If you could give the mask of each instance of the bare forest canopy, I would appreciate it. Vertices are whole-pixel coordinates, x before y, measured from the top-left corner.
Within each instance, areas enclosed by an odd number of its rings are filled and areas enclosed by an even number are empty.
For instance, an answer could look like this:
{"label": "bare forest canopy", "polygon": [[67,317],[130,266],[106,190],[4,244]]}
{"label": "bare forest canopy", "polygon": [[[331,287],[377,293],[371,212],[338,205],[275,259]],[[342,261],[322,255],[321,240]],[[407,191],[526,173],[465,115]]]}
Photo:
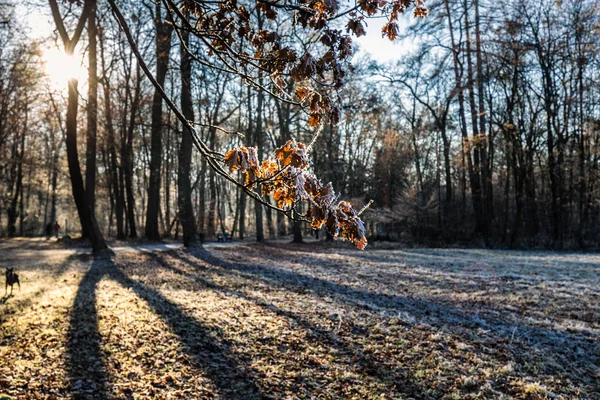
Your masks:
{"label": "bare forest canopy", "polygon": [[[5,235],[41,235],[49,223],[59,222],[68,233],[88,237],[96,251],[105,248],[105,239],[182,237],[186,245],[222,236],[270,238],[292,234],[297,241],[310,230],[324,228],[325,234],[346,239],[363,249],[368,238],[431,244],[458,242],[515,247],[599,247],[600,191],[598,187],[600,147],[600,8],[594,0],[549,1],[540,0],[344,1],[146,1],[90,0],[62,2],[51,0],[20,6],[49,17],[54,27],[42,40],[28,36],[28,19],[18,19],[13,3],[0,2],[0,228]],[[364,35],[373,18],[383,19],[382,39],[399,42],[397,61],[382,63],[358,55],[351,38]],[[54,68],[57,48],[68,56]],[[80,66],[67,73],[71,61]]]}

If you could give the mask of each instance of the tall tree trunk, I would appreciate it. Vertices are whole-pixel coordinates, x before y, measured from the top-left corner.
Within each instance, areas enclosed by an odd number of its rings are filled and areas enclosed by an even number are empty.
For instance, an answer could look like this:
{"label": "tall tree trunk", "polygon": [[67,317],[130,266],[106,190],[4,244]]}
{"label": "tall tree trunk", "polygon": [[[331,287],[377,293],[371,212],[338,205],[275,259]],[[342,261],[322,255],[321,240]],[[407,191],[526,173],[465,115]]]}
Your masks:
{"label": "tall tree trunk", "polygon": [[[68,83],[67,117],[66,124],[66,142],[67,158],[71,180],[72,192],[77,208],[82,230],[90,240],[94,253],[107,248],[104,238],[100,230],[92,208],[88,203],[84,187],[83,177],[81,173],[77,149],[77,123],[78,101],[77,79],[70,79]],[[90,9],[90,3],[85,1],[83,10],[72,38],[68,37],[56,0],[49,0],[52,11],[53,18],[61,36],[67,55],[73,56],[75,47],[78,42]]]}
{"label": "tall tree trunk", "polygon": [[[104,90],[105,116],[105,124],[107,136],[107,142],[108,150],[107,155],[112,195],[111,203],[114,202],[114,206],[117,229],[117,240],[125,240],[124,219],[124,200],[122,194],[122,189],[120,186],[119,172],[116,148],[117,147],[115,130],[113,120],[111,92],[110,84],[106,69],[104,54],[103,38],[100,41],[101,64],[103,72],[102,79]],[[89,129],[89,117],[88,119],[88,131]]]}
{"label": "tall tree trunk", "polygon": [[[485,100],[483,68],[482,45],[479,8],[479,0],[474,0],[475,16],[476,56],[476,73],[478,100],[479,130],[478,140],[481,170],[480,169],[482,198],[482,208],[483,228],[486,235],[490,234],[490,226],[493,214],[492,184],[490,174],[490,167],[488,157],[488,139],[486,134],[487,128],[486,119]],[[489,144],[490,148],[494,144],[490,142]]]}
{"label": "tall tree trunk", "polygon": [[201,162],[201,167],[199,180],[198,185],[199,196],[198,215],[198,230],[203,233],[206,232],[206,183],[207,163],[204,157]]}
{"label": "tall tree trunk", "polygon": [[299,217],[295,210],[293,214],[295,219],[293,225],[293,243],[301,243],[303,242],[302,229],[302,222],[298,219]]}
{"label": "tall tree trunk", "polygon": [[[586,218],[585,206],[587,184],[586,173],[586,165],[585,161],[586,157],[586,143],[584,111],[584,86],[583,82],[584,62],[584,56],[581,47],[582,47],[581,38],[577,35],[577,41],[578,55],[577,59],[578,69],[577,84],[578,82],[579,134],[579,138],[578,142],[579,146],[578,152],[579,164],[578,191],[578,224],[576,234],[579,247],[584,249],[585,245],[584,237]],[[582,30],[576,29],[578,34]]]}
{"label": "tall tree trunk", "polygon": [[[257,105],[257,117],[255,135],[255,141],[257,148],[258,158],[260,161],[263,157],[263,142],[262,123],[263,105],[264,95],[262,91],[259,91]],[[256,234],[256,238],[257,242],[264,242],[263,213],[263,209],[262,204],[255,202],[255,212]],[[257,191],[260,192],[260,185],[258,185]],[[262,82],[261,78],[260,82]]]}
{"label": "tall tree trunk", "polygon": [[56,216],[57,191],[58,183],[59,161],[59,149],[58,140],[53,137],[52,142],[53,154],[51,180],[51,203],[49,223],[54,224],[56,221],[57,214]]}
{"label": "tall tree trunk", "polygon": [[[514,143],[512,151],[513,151],[512,159],[514,178],[514,186],[516,207],[513,228],[511,233],[510,246],[511,249],[515,247],[519,236],[522,223],[523,200],[524,184],[524,167],[522,157],[522,149],[519,143]],[[515,132],[511,132],[511,137],[515,137]],[[518,140],[514,139],[515,142]]]}
{"label": "tall tree trunk", "polygon": [[[155,88],[152,102],[151,125],[151,146],[150,169],[150,180],[148,189],[147,210],[146,214],[145,235],[149,240],[160,240],[159,227],[160,192],[161,180],[162,148],[162,133],[163,129],[162,116],[162,107],[163,103],[161,94],[159,90]],[[171,48],[172,25],[162,19],[160,2],[156,2],[155,11],[156,43],[156,60],[157,70],[155,78],[160,87],[164,87],[165,80],[169,62],[169,55]]]}
{"label": "tall tree trunk", "polygon": [[[272,213],[272,209],[268,207],[265,211],[266,214],[267,226],[269,237],[275,237],[276,232],[275,225]],[[271,202],[270,197],[265,200],[270,203]]]}
{"label": "tall tree trunk", "polygon": [[69,83],[68,102],[66,127],[66,142],[67,156],[69,171],[71,177],[72,191],[78,212],[82,229],[90,240],[94,251],[99,251],[107,248],[102,234],[97,223],[95,216],[91,207],[87,202],[87,198],[84,187],[83,178],[81,173],[77,149],[77,115],[78,103],[77,80],[71,79]]}
{"label": "tall tree trunk", "polygon": [[[453,68],[455,76],[456,86],[458,90],[459,118],[463,146],[462,147],[463,176],[462,177],[462,201],[461,214],[464,214],[466,203],[465,194],[466,190],[465,173],[465,162],[472,185],[474,181],[476,181],[470,149],[470,142],[468,137],[464,103],[464,95],[462,85],[462,76],[463,68],[458,59],[458,47],[455,40],[453,27],[452,16],[449,6],[449,0],[444,0],[445,7],[448,20],[453,59]],[[475,210],[475,216],[477,222],[478,215],[477,210]]]}
{"label": "tall tree trunk", "polygon": [[[24,233],[23,225],[24,223],[24,196],[23,173],[24,164],[25,146],[25,138],[28,133],[28,118],[29,114],[28,109],[30,108],[26,105],[24,113],[24,125],[20,140],[19,162],[18,169],[17,183],[19,195],[19,236],[23,237]],[[26,96],[26,103],[28,103],[28,99]]]}
{"label": "tall tree trunk", "polygon": [[450,149],[450,141],[447,135],[446,125],[444,120],[444,126],[440,130],[442,141],[443,148],[444,168],[445,184],[446,188],[445,195],[445,207],[448,208],[452,202],[453,196],[452,174],[451,170]]}
{"label": "tall tree trunk", "polygon": [[475,102],[474,79],[471,50],[470,26],[468,4],[466,0],[464,3],[465,8],[465,12],[464,16],[465,20],[466,46],[467,76],[467,83],[470,111],[471,116],[473,153],[473,166],[469,172],[472,197],[476,225],[475,233],[483,234],[485,238],[487,234],[486,228],[485,217],[482,199],[481,170],[482,163],[481,158],[481,147],[477,116],[479,112]]}
{"label": "tall tree trunk", "polygon": [[88,94],[87,117],[86,167],[85,184],[87,203],[92,210],[95,210],[96,165],[97,135],[97,112],[98,108],[97,95],[97,43],[96,14],[97,4],[96,0],[88,0],[90,4],[90,9],[88,17],[88,54],[89,58],[88,75]]}
{"label": "tall tree trunk", "polygon": [[504,143],[505,147],[506,165],[505,182],[504,186],[503,213],[503,239],[506,244],[509,244],[511,239],[509,222],[510,220],[510,190],[511,168],[511,164],[512,164],[510,155],[511,151],[511,143],[508,139],[506,132],[505,133],[505,139]]}
{"label": "tall tree trunk", "polygon": [[18,215],[17,208],[19,197],[22,191],[22,167],[23,153],[19,151],[21,142],[25,133],[23,131],[21,137],[17,136],[14,141],[11,157],[13,161],[10,174],[13,178],[11,184],[14,188],[8,209],[7,210],[7,228],[9,237],[14,237],[16,234],[16,223]]}
{"label": "tall tree trunk", "polygon": [[173,130],[171,127],[171,114],[169,109],[167,123],[166,136],[165,151],[166,149],[165,159],[163,164],[164,170],[164,193],[163,197],[164,201],[164,215],[162,219],[165,224],[162,229],[164,237],[170,238],[172,225],[169,221],[171,221],[170,195],[171,195],[171,152],[172,144],[171,146]]}
{"label": "tall tree trunk", "polygon": [[207,224],[207,237],[213,238],[215,237],[216,229],[215,223],[216,219],[216,201],[217,201],[215,174],[211,168],[209,171],[209,202]]}
{"label": "tall tree trunk", "polygon": [[[246,195],[242,193],[239,199],[239,216],[238,223],[239,239],[242,240],[244,239],[246,231]],[[242,175],[241,181],[242,185],[244,183],[244,179]]]}
{"label": "tall tree trunk", "polygon": [[135,128],[135,124],[140,104],[141,90],[141,77],[139,64],[137,64],[136,71],[136,85],[132,104],[127,132],[126,145],[122,149],[121,159],[124,176],[125,189],[127,204],[127,218],[130,238],[136,238],[137,234],[135,212],[136,204],[135,204],[133,184],[133,136]]}
{"label": "tall tree trunk", "polygon": [[[193,209],[191,192],[192,192],[190,179],[192,151],[193,144],[192,137],[192,133],[184,127],[179,152],[178,177],[178,195],[179,217],[182,226],[184,246],[189,247],[197,244],[196,230]],[[194,121],[194,115],[191,91],[191,59],[186,50],[189,45],[189,32],[185,30],[182,33],[183,46],[181,46],[181,63],[180,67],[181,73],[181,107],[184,115],[188,121]],[[186,13],[186,17],[189,17],[189,13]]]}

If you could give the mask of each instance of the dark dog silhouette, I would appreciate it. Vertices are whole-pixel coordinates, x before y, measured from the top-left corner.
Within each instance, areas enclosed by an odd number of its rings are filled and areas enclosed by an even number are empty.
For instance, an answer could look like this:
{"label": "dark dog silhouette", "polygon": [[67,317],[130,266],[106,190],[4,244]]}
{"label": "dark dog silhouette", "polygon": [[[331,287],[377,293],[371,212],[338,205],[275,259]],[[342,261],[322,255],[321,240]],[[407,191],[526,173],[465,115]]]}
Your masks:
{"label": "dark dog silhouette", "polygon": [[10,296],[12,296],[13,288],[14,283],[18,284],[20,291],[20,283],[18,275],[14,272],[14,268],[7,268],[5,274],[6,279],[5,288],[5,298],[7,294],[7,289],[10,284],[11,288],[11,291]]}

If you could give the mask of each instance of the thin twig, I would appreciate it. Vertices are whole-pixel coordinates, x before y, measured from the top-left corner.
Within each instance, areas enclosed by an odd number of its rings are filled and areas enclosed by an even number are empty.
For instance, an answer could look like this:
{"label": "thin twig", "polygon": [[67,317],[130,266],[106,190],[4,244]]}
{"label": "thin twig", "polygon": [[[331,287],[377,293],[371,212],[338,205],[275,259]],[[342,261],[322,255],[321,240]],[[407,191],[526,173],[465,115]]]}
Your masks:
{"label": "thin twig", "polygon": [[371,199],[365,206],[361,208],[361,209],[357,214],[357,216],[359,216],[364,212],[371,206],[374,201],[374,200]]}

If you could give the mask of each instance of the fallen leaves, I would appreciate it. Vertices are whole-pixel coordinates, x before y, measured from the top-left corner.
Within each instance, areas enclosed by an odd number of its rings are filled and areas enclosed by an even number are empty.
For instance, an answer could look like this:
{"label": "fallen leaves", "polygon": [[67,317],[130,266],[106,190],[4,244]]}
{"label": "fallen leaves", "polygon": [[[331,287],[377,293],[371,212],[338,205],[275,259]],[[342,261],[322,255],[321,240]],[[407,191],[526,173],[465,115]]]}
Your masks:
{"label": "fallen leaves", "polygon": [[[405,398],[593,398],[599,392],[596,384],[598,319],[590,318],[588,310],[598,295],[597,267],[557,266],[514,254],[505,260],[493,252],[416,250],[358,252],[352,249],[305,246],[244,246],[198,253],[179,252],[123,256],[114,263],[96,267],[98,275],[89,277],[91,261],[75,260],[60,272],[60,265],[36,267],[21,272],[26,281],[22,292],[0,308],[0,392],[16,398],[44,398],[93,397],[103,387],[108,398],[326,398],[386,399]],[[96,373],[79,377],[68,354],[76,355],[78,364],[93,368]],[[99,339],[96,351],[85,343],[91,336]],[[569,333],[565,328],[575,320],[580,328]],[[572,286],[585,287],[585,295],[572,291]],[[73,319],[77,311],[94,311]]]}

